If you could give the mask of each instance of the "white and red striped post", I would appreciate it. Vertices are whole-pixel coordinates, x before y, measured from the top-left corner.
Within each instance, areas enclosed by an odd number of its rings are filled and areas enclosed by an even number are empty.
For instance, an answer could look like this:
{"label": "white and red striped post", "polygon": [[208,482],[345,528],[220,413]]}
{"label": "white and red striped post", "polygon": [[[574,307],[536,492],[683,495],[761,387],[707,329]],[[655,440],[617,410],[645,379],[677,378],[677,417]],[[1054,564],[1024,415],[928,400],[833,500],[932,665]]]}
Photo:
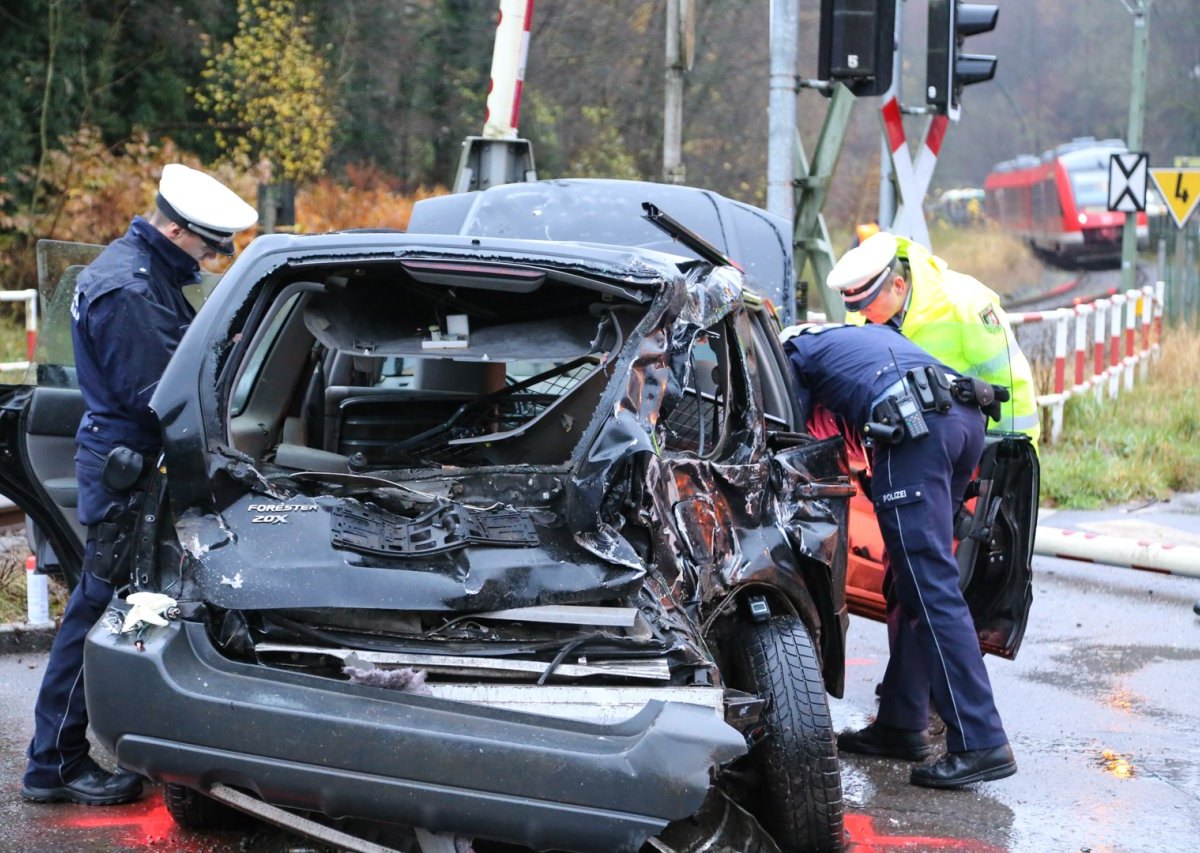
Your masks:
{"label": "white and red striped post", "polygon": [[529,36],[534,0],[500,0],[496,35],[486,105],[486,116],[482,136],[487,139],[516,139],[517,135],[520,102],[529,44]]}
{"label": "white and red striped post", "polygon": [[1075,317],[1075,375],[1072,393],[1082,392],[1091,383],[1084,378],[1087,361],[1087,318],[1094,310],[1090,304],[1079,304],[1074,307]]}
{"label": "white and red striped post", "polygon": [[1119,393],[1120,379],[1122,364],[1120,348],[1122,327],[1121,315],[1125,298],[1123,294],[1116,294],[1111,297],[1111,320],[1109,344],[1110,365],[1109,386],[1109,399],[1116,399]]}
{"label": "white and red striped post", "polygon": [[1106,313],[1109,301],[1102,299],[1094,301],[1095,311],[1095,320],[1093,334],[1094,363],[1093,370],[1093,390],[1097,400],[1102,399],[1103,393],[1102,381],[1106,374],[1105,357]]}
{"label": "white and red striped post", "polygon": [[27,360],[32,363],[36,349],[38,330],[38,301],[36,292],[26,302],[25,318],[26,340],[26,350]]}
{"label": "white and red striped post", "polygon": [[1131,391],[1134,383],[1134,370],[1137,360],[1135,353],[1135,332],[1139,306],[1138,291],[1131,289],[1126,292],[1125,331],[1125,349],[1123,369],[1124,381],[1124,390]]}
{"label": "white and red striped post", "polygon": [[1141,328],[1141,344],[1139,356],[1139,376],[1144,380],[1147,375],[1152,354],[1151,338],[1153,327],[1154,305],[1154,288],[1151,284],[1142,288],[1142,297],[1139,304],[1141,312],[1140,324]]}
{"label": "white and red striped post", "polygon": [[1062,430],[1066,398],[1065,373],[1067,342],[1067,322],[1072,313],[1069,308],[1054,312],[1055,316],[1054,393],[1057,399],[1052,410],[1051,421],[1051,440],[1056,441],[1060,435]]}
{"label": "white and red striped post", "polygon": [[[1108,379],[1109,397],[1115,399],[1122,383],[1120,379],[1123,371],[1125,388],[1130,389],[1135,378],[1144,377],[1146,362],[1158,355],[1161,342],[1154,337],[1155,328],[1160,328],[1164,286],[1160,283],[1086,303],[1076,302],[1072,307],[1040,312],[1013,313],[1008,317],[1013,328],[1024,324],[1053,321],[1058,324],[1055,329],[1053,391],[1037,396],[1038,407],[1051,408],[1049,441],[1056,441],[1061,433],[1066,399],[1091,388],[1099,402],[1104,399],[1104,380]],[[1068,323],[1074,321],[1073,381],[1069,385],[1066,376]],[[1094,314],[1092,348],[1092,376],[1088,376],[1088,316]],[[1140,363],[1143,369],[1135,372],[1135,365]],[[1111,308],[1111,320],[1105,318]],[[1122,314],[1122,307],[1127,305],[1127,312]]]}
{"label": "white and red striped post", "polygon": [[1162,321],[1165,305],[1165,283],[1161,280],[1156,282],[1155,287],[1155,317],[1154,324],[1155,328],[1154,337],[1155,341],[1154,346],[1154,356],[1156,360],[1161,355],[1162,333]]}

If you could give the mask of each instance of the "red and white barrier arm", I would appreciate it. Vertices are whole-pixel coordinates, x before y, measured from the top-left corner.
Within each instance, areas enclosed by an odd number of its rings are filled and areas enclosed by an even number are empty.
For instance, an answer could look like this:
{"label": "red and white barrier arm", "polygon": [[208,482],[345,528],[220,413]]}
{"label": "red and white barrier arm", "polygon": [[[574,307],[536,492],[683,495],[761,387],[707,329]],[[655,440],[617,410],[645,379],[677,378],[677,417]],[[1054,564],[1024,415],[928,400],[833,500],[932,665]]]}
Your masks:
{"label": "red and white barrier arm", "polygon": [[1155,542],[1042,526],[1038,525],[1033,552],[1039,555],[1118,566],[1164,574],[1200,578],[1200,549],[1194,546]]}
{"label": "red and white barrier arm", "polygon": [[501,0],[490,77],[483,137],[489,139],[511,139],[517,136],[520,101],[529,43],[529,34],[534,0]]}

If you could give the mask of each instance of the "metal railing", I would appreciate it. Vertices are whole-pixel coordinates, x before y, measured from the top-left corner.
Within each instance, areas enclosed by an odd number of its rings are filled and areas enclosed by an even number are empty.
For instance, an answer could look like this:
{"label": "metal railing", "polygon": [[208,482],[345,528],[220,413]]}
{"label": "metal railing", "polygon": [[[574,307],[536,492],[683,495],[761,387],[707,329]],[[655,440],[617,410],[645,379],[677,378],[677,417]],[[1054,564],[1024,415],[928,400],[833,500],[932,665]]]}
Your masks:
{"label": "metal railing", "polygon": [[0,362],[0,372],[19,371],[27,369],[33,360],[38,330],[38,292],[35,288],[26,290],[0,291],[0,302],[25,302],[26,356],[25,361]]}
{"label": "metal railing", "polygon": [[[1107,392],[1108,399],[1116,399],[1122,389],[1131,390],[1137,373],[1144,379],[1149,360],[1160,353],[1165,284],[1160,282],[1070,307],[1037,312],[1009,313],[1008,317],[1013,327],[1037,323],[1054,324],[1053,390],[1036,398],[1039,406],[1051,410],[1048,441],[1056,441],[1061,435],[1066,399],[1091,389],[1099,399]],[[1073,323],[1073,381],[1067,385],[1068,345]]]}

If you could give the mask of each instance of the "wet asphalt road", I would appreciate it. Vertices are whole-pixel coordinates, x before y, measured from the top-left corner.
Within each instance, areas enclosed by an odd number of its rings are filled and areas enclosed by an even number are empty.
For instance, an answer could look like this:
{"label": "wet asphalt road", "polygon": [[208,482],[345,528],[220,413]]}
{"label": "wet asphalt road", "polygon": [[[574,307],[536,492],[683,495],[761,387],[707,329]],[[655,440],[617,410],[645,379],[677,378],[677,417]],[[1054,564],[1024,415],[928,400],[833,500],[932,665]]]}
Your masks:
{"label": "wet asphalt road", "polygon": [[[850,853],[905,851],[1168,853],[1200,850],[1200,618],[1191,609],[1200,592],[1200,580],[1048,558],[1035,556],[1034,609],[1018,660],[987,659],[997,701],[1020,765],[1016,776],[963,791],[929,791],[908,785],[908,764],[849,756],[842,759]],[[0,851],[47,853],[62,851],[265,851],[320,851],[321,846],[273,831],[206,837],[176,830],[154,790],[140,805],[101,809],[23,804],[17,795],[33,700],[46,655],[0,656]],[[1118,535],[1154,536],[1180,544],[1200,545],[1200,497],[1190,496],[1165,504],[1088,513],[1043,514],[1043,524]],[[854,618],[849,631],[846,697],[831,703],[837,729],[865,724],[875,707],[874,689],[887,659],[884,626]]]}

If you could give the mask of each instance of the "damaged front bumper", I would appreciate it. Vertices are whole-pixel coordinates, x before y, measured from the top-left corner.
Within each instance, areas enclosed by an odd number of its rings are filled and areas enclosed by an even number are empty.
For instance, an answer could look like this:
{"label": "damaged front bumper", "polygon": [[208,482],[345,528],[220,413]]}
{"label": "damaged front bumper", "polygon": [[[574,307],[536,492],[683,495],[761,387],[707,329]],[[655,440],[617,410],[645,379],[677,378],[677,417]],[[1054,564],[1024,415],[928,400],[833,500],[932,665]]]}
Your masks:
{"label": "damaged front bumper", "polygon": [[213,649],[202,624],[181,621],[146,631],[138,644],[128,635],[113,635],[102,621],[90,634],[86,646],[87,698],[92,729],[123,766],[151,778],[204,790],[219,783],[250,791],[269,803],[338,817],[354,817],[507,841],[540,850],[635,851],[670,822],[690,816],[700,808],[711,785],[712,769],[747,752],[744,738],[709,707],[652,700],[630,718],[610,724],[577,721],[388,690],[225,659]]}

